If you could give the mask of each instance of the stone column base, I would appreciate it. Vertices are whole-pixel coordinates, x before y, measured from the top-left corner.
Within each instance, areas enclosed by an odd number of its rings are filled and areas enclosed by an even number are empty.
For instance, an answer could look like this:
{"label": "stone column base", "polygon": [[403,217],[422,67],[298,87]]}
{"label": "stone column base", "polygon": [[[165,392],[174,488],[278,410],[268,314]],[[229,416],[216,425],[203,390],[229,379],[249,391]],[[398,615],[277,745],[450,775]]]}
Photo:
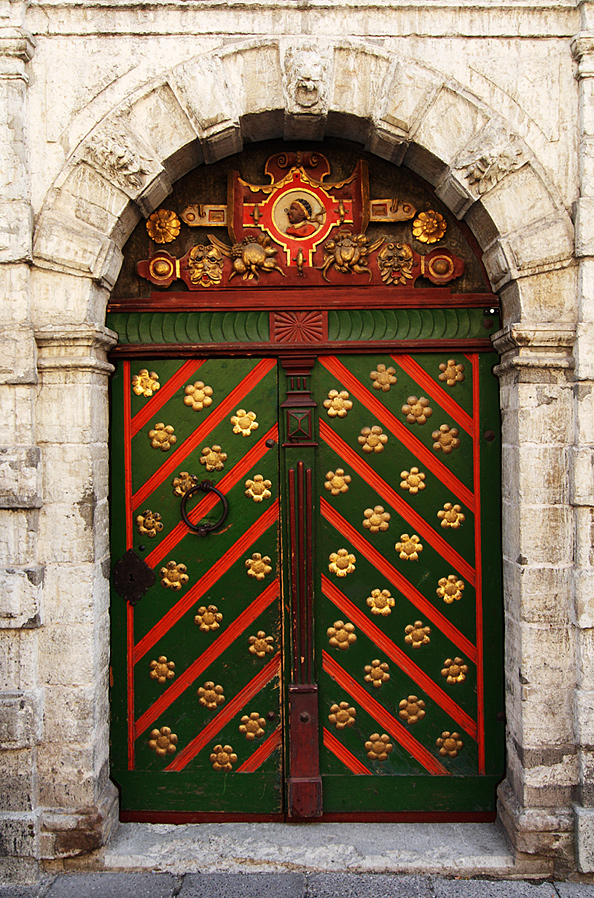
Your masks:
{"label": "stone column base", "polygon": [[39,851],[41,859],[60,860],[90,853],[106,845],[119,824],[119,793],[113,783],[108,782],[96,806],[74,810],[49,809],[42,811],[40,818]]}
{"label": "stone column base", "polygon": [[[526,809],[521,806],[508,781],[504,780],[498,790],[498,818],[516,854],[516,862],[524,866],[529,865],[535,875],[553,875],[562,879],[574,866],[574,823],[572,813],[567,808],[534,808]],[[592,822],[592,832],[594,836],[594,816]],[[594,863],[594,851],[592,857]]]}

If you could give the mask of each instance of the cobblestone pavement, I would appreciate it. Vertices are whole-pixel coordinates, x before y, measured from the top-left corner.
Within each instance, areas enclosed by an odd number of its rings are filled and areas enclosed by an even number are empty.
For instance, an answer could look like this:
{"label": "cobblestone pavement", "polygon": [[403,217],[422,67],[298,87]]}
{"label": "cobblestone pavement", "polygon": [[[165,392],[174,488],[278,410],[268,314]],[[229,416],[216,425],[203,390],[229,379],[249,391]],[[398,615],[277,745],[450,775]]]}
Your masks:
{"label": "cobblestone pavement", "polygon": [[108,873],[71,874],[45,878],[35,886],[0,886],[0,898],[594,898],[594,883],[538,882],[512,880],[498,881],[480,879],[442,878],[436,876],[356,874],[188,874],[177,876],[167,873]]}

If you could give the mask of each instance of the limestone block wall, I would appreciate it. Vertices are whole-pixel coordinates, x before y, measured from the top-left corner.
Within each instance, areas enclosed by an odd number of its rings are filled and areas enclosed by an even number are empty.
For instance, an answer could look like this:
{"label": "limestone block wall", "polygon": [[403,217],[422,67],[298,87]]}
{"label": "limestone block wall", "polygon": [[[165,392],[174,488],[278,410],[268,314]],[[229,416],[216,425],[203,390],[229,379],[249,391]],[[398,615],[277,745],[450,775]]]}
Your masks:
{"label": "limestone block wall", "polygon": [[275,137],[320,141],[326,136],[340,136],[422,176],[478,239],[489,278],[503,301],[504,327],[497,337],[504,445],[503,488],[508,775],[500,790],[500,819],[519,855],[540,872],[594,871],[594,618],[592,529],[594,502],[593,279],[594,4],[589,0],[537,0],[385,3],[372,0],[113,0],[0,0],[0,169],[9,173],[0,183],[0,405],[4,426],[0,449],[0,816],[0,876],[32,878],[41,862],[52,869],[91,853],[108,839],[117,821],[117,796],[109,780],[107,470],[109,349],[116,337],[104,327],[106,304],[121,264],[123,246],[134,225],[163,202],[175,180],[194,167],[240,151],[245,142]]}

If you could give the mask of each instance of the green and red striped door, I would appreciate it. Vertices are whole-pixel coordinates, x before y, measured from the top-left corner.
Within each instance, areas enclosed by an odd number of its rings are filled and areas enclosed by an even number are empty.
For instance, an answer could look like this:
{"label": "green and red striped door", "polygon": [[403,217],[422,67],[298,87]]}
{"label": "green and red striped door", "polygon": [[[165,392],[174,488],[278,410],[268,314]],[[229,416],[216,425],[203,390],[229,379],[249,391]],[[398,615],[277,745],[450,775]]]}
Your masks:
{"label": "green and red striped door", "polygon": [[319,538],[320,593],[316,617],[320,718],[324,725],[321,764],[325,812],[481,812],[493,807],[495,786],[502,774],[501,605],[498,478],[499,466],[497,396],[491,354],[416,354],[320,357],[315,384],[320,415],[317,477],[320,507]]}
{"label": "green and red striped door", "polygon": [[[112,557],[115,564],[112,597],[112,776],[121,788],[123,819],[270,819],[323,813],[327,819],[392,814],[481,814],[494,809],[495,785],[502,773],[501,623],[497,395],[492,354],[322,356],[298,381],[309,397],[301,411],[295,383],[274,359],[150,359],[119,362],[112,386]],[[185,491],[206,480],[227,499],[228,516],[203,537],[189,529],[179,515]],[[219,523],[224,507],[218,493],[208,490],[185,500],[191,525]],[[307,784],[305,805],[297,795],[306,779],[321,801],[315,813]],[[131,601],[125,587],[138,577],[147,581]],[[315,724],[314,742],[302,737]]]}

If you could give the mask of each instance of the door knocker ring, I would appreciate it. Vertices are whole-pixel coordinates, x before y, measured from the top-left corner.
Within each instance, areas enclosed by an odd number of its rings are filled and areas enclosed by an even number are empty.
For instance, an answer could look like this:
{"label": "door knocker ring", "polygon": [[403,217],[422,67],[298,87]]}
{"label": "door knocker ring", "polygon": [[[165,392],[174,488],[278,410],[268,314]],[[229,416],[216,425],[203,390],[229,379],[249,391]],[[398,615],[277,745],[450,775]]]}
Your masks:
{"label": "door knocker ring", "polygon": [[[227,517],[229,509],[227,500],[224,494],[219,490],[208,480],[203,480],[185,492],[181,500],[180,511],[182,520],[191,531],[201,536],[205,536],[210,533],[216,530],[223,524]],[[214,523],[208,523],[192,524],[186,512],[186,504],[188,499],[198,492],[214,492],[223,505],[223,509],[220,519]]]}

